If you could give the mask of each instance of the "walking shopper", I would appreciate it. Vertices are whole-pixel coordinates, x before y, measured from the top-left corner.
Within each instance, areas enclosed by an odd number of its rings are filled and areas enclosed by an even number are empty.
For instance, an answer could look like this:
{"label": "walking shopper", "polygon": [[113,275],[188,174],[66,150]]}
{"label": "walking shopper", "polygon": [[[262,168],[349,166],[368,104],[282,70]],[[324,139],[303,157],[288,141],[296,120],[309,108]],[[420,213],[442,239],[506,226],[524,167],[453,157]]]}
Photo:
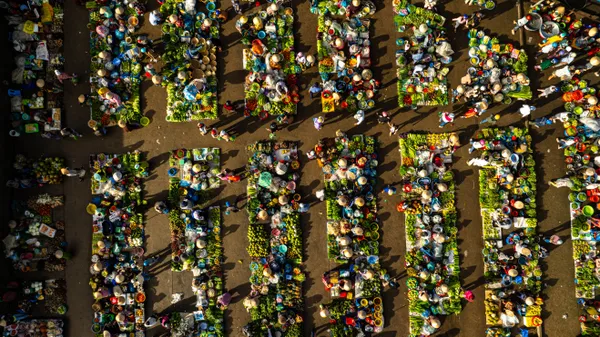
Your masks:
{"label": "walking shopper", "polygon": [[311,98],[319,97],[322,91],[322,87],[321,87],[320,83],[316,82],[310,87],[309,91]]}
{"label": "walking shopper", "polygon": [[387,112],[388,111],[382,111],[377,114],[377,118],[378,124],[384,124],[388,123],[389,126],[390,119],[391,120]]}
{"label": "walking shopper", "polygon": [[324,117],[320,116],[319,117],[313,118],[313,120],[314,126],[316,130],[321,130],[323,126],[324,122]]}
{"label": "walking shopper", "polygon": [[202,136],[205,136],[208,132],[208,130],[205,124],[203,123],[198,123],[197,125],[198,129]]}
{"label": "walking shopper", "polygon": [[85,169],[81,168],[77,169],[63,168],[62,167],[61,172],[64,176],[71,177],[78,177],[80,182],[83,181],[86,173]]}
{"label": "walking shopper", "polygon": [[439,117],[440,123],[439,127],[442,128],[446,125],[448,124],[452,124],[453,125],[455,117],[456,116],[452,113],[450,113],[448,112],[444,111],[439,113]]}
{"label": "walking shopper", "polygon": [[224,105],[224,108],[229,111],[230,111],[230,112],[234,110],[234,107],[231,101],[227,100]]}
{"label": "walking shopper", "polygon": [[399,128],[399,126],[390,122],[388,122],[389,130],[389,136],[393,136],[394,135],[398,132]]}
{"label": "walking shopper", "polygon": [[358,110],[354,116],[354,120],[355,119],[358,121],[354,124],[356,125],[360,125],[363,122],[365,118],[364,111],[362,110]]}
{"label": "walking shopper", "polygon": [[75,130],[71,128],[62,128],[60,132],[62,137],[70,137],[76,140],[82,136],[80,133]]}
{"label": "walking shopper", "polygon": [[519,108],[519,113],[521,114],[523,118],[528,116],[532,113],[531,112],[536,110],[536,107],[531,105],[525,104],[524,103],[520,109]]}

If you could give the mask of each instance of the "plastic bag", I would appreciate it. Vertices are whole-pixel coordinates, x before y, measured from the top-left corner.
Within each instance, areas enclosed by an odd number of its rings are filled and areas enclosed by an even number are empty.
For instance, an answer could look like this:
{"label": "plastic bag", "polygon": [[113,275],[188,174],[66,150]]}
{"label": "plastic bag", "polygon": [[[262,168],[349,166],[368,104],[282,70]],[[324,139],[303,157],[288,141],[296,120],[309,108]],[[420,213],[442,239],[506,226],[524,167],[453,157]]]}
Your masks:
{"label": "plastic bag", "polygon": [[49,53],[47,47],[47,45],[45,41],[42,41],[38,43],[36,50],[36,58],[41,60],[48,61],[49,61]]}

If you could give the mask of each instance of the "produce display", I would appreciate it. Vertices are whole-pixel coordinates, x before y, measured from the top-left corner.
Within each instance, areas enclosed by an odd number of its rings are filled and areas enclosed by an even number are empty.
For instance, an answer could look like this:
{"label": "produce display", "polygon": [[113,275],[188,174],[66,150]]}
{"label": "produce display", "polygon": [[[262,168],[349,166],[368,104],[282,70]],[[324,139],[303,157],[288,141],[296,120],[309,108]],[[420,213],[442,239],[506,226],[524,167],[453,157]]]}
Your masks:
{"label": "produce display", "polygon": [[21,292],[18,304],[19,309],[31,314],[34,310],[38,312],[41,311],[45,315],[53,316],[66,314],[67,309],[66,290],[66,281],[63,279],[39,281],[28,281],[24,282],[19,285]]}
{"label": "produce display", "polygon": [[31,198],[25,202],[13,201],[12,206],[12,219],[8,224],[9,234],[3,239],[5,256],[11,263],[14,269],[21,272],[40,271],[63,271],[65,267],[65,260],[56,257],[56,251],[62,251],[61,244],[66,241],[63,222],[53,219],[53,209],[63,206],[63,197],[43,194]]}
{"label": "produce display", "polygon": [[206,258],[206,243],[203,239],[209,232],[209,218],[206,210],[202,204],[207,201],[209,189],[219,188],[220,180],[218,176],[220,164],[220,150],[216,148],[200,148],[191,150],[179,149],[171,152],[169,163],[170,167],[168,173],[170,178],[168,202],[169,206],[169,224],[171,233],[172,271],[190,270],[197,265],[198,260]]}
{"label": "produce display", "polygon": [[530,80],[527,75],[527,67],[528,57],[525,50],[516,48],[511,44],[503,44],[495,37],[490,36],[481,30],[472,29],[468,31],[469,45],[468,55],[471,66],[455,90],[453,100],[463,100],[471,105],[473,113],[480,115],[494,104],[511,104],[514,100],[525,100],[533,98],[530,86]]}
{"label": "produce display", "polygon": [[20,321],[10,325],[7,325],[3,332],[2,336],[7,337],[28,335],[32,331],[36,332],[35,337],[61,337],[66,336],[64,323],[64,321],[60,319],[27,319],[29,320]]}
{"label": "produce display", "polygon": [[459,275],[460,269],[457,235],[457,214],[455,206],[455,190],[454,175],[450,168],[454,151],[459,145],[458,135],[452,133],[446,134],[406,134],[399,140],[402,165],[400,171],[403,183],[402,192],[402,201],[397,208],[407,216],[405,221],[407,245],[406,265],[408,277],[407,281],[410,319],[410,336],[431,336],[441,327],[440,315],[459,314],[462,310],[461,300],[463,296]]}
{"label": "produce display", "polygon": [[347,137],[344,133],[335,138],[322,139],[315,148],[319,164],[323,169],[327,214],[328,258],[342,264],[360,255],[379,255],[379,224],[377,218],[376,192],[372,190],[377,178],[376,170],[378,163],[376,150],[376,141],[374,137],[359,135]]}
{"label": "produce display", "polygon": [[541,296],[543,273],[539,262],[549,254],[541,245],[537,230],[536,207],[536,174],[530,135],[527,128],[510,127],[503,129],[482,129],[471,141],[472,147],[481,151],[479,156],[470,160],[469,165],[479,166],[479,195],[483,227],[484,250],[483,248],[485,285],[485,306],[486,324],[492,328],[488,329],[488,336],[495,336],[516,327],[528,331],[529,336],[538,336],[538,329],[542,324],[542,310],[543,300]]}
{"label": "produce display", "polygon": [[40,187],[45,185],[60,184],[63,182],[63,176],[60,169],[65,168],[65,162],[63,158],[55,157],[42,157],[36,161],[28,158],[20,154],[15,157],[13,164],[13,168],[15,171],[15,176],[7,184],[7,186],[15,188],[30,188],[36,186],[36,185]]}
{"label": "produce display", "polygon": [[[318,69],[321,76],[323,89],[321,94],[322,112],[331,112],[338,108],[346,109],[351,112],[372,109],[375,105],[375,96],[381,83],[374,79],[371,69],[371,51],[369,33],[371,22],[368,18],[376,12],[374,2],[355,0],[359,5],[335,5],[336,1],[313,1],[313,12],[318,12],[318,38],[317,42],[318,62]],[[337,15],[347,15],[345,19]]]}
{"label": "produce display", "polygon": [[63,7],[63,1],[55,0],[48,1],[30,1],[27,6],[15,6],[8,21],[12,28],[11,36],[12,44],[18,54],[15,58],[16,67],[12,73],[12,82],[8,91],[10,99],[12,128],[11,135],[17,136],[23,133],[53,132],[60,131],[62,127],[61,120],[63,105],[63,82],[55,72],[63,73],[64,69],[63,44],[64,40],[63,23],[64,16]]}
{"label": "produce display", "polygon": [[[218,111],[217,92],[217,47],[213,44],[211,39],[219,39],[219,22],[217,18],[215,1],[204,1],[203,5],[195,1],[167,0],[160,6],[160,13],[166,19],[162,25],[162,40],[165,45],[165,51],[162,56],[162,60],[165,64],[161,70],[162,80],[167,89],[167,121],[176,122],[205,119],[216,119]],[[206,8],[200,11],[201,6]]]}
{"label": "produce display", "polygon": [[493,10],[496,6],[496,4],[495,0],[467,0],[465,2],[471,5],[475,5],[478,6],[487,10]]}
{"label": "produce display", "polygon": [[596,89],[591,87],[583,80],[573,80],[562,82],[560,89],[565,111],[550,118],[550,122],[562,123],[564,128],[564,138],[557,139],[559,149],[563,149],[567,171],[567,176],[551,182],[555,187],[568,187],[571,191],[569,195],[571,222],[571,237],[573,245],[573,257],[575,265],[575,288],[581,315],[579,319],[581,327],[582,336],[595,336],[600,334],[600,323],[594,318],[599,307],[597,300],[597,290],[600,286],[600,280],[597,275],[600,271],[598,265],[600,258],[596,244],[600,237],[599,221],[600,213],[598,206],[600,199],[600,191],[597,187],[600,169],[600,149],[598,145],[599,134],[597,130],[600,107],[598,101]]}
{"label": "produce display", "polygon": [[146,56],[143,51],[148,41],[134,34],[139,27],[141,23],[145,9],[145,0],[108,0],[104,1],[88,1],[85,6],[91,11],[89,16],[91,67],[90,83],[91,91],[91,117],[88,124],[92,129],[99,124],[107,126],[115,125],[119,121],[138,123],[143,116],[140,104],[140,85],[143,66],[142,59]]}
{"label": "produce display", "polygon": [[339,131],[334,138],[321,139],[314,149],[318,163],[323,170],[327,213],[327,232],[328,258],[343,264],[324,274],[321,279],[334,301],[321,306],[321,317],[330,317],[330,329],[332,336],[352,336],[358,333],[374,333],[381,332],[384,325],[383,308],[381,297],[383,286],[381,280],[388,276],[379,264],[379,222],[377,218],[377,206],[376,193],[373,189],[376,183],[377,175],[376,169],[378,164],[376,151],[377,143],[374,137],[359,135],[350,137]]}
{"label": "produce display", "polygon": [[408,0],[394,0],[394,10],[396,14],[394,19],[398,32],[405,32],[408,28],[410,35],[405,38],[399,38],[395,41],[398,48],[396,55],[398,86],[398,103],[400,107],[411,106],[435,106],[448,104],[448,89],[446,76],[450,70],[447,66],[452,60],[453,51],[448,40],[444,26],[446,19],[441,15],[423,8],[408,4]]}
{"label": "produce display", "polygon": [[300,100],[296,74],[300,72],[300,67],[295,61],[293,24],[294,22],[293,9],[273,3],[267,9],[248,16],[242,16],[236,23],[236,27],[242,35],[242,43],[246,47],[243,51],[243,67],[250,72],[245,79],[245,114],[264,118],[269,115],[296,115],[297,104]]}
{"label": "produce display", "polygon": [[[529,7],[529,13],[517,20],[514,30],[522,28],[528,31],[537,31],[543,40],[537,45],[539,49],[536,55],[536,70],[541,71],[552,72],[548,79],[557,78],[563,81],[568,81],[600,64],[600,46],[598,25],[592,19],[576,11],[569,10],[562,2],[537,2]],[[556,89],[549,92],[556,92]]]}
{"label": "produce display", "polygon": [[300,195],[296,193],[296,187],[299,177],[299,168],[297,144],[293,142],[273,142],[263,141],[250,145],[247,150],[251,155],[248,164],[249,175],[247,191],[248,199],[247,209],[249,214],[248,241],[247,251],[252,258],[250,265],[251,274],[250,279],[251,290],[249,296],[244,299],[244,305],[251,315],[251,321],[244,328],[244,333],[251,337],[267,336],[273,333],[280,336],[295,337],[303,336],[302,326],[304,305],[302,289],[302,284],[306,277],[301,266],[303,258],[302,233],[299,220]]}
{"label": "produce display", "polygon": [[138,336],[144,336],[145,306],[146,295],[144,289],[143,265],[141,259],[144,243],[144,221],[141,207],[145,202],[142,196],[142,183],[144,178],[148,176],[148,164],[141,153],[137,151],[121,155],[98,154],[90,156],[90,167],[93,174],[91,185],[93,200],[86,208],[93,220],[92,253],[90,270],[91,276],[89,283],[92,289],[95,301],[92,307],[94,314],[92,329],[95,336],[105,336],[105,332],[115,334],[127,332],[134,333]]}

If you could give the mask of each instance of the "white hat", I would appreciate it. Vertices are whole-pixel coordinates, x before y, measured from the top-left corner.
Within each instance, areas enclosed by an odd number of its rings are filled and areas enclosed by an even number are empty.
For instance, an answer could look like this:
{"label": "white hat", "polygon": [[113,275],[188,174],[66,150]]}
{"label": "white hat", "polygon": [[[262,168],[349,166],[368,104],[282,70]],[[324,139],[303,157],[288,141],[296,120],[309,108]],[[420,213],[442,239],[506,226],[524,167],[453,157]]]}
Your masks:
{"label": "white hat", "polygon": [[119,284],[123,283],[125,280],[125,279],[124,275],[120,274],[118,274],[115,278],[116,283]]}
{"label": "white hat", "polygon": [[587,100],[588,104],[592,105],[596,105],[598,102],[598,100],[596,96],[589,96]]}
{"label": "white hat", "polygon": [[588,35],[591,37],[593,37],[597,35],[598,33],[598,29],[595,27],[593,27],[589,30]]}
{"label": "white hat", "polygon": [[456,91],[460,94],[464,93],[465,91],[464,87],[463,85],[459,85],[458,87],[457,85]]}
{"label": "white hat", "polygon": [[119,313],[116,317],[117,318],[115,318],[117,322],[124,322],[126,317],[125,316],[123,313]]}
{"label": "white hat", "polygon": [[38,79],[36,82],[36,86],[39,88],[43,88],[45,85],[45,81],[42,79]]}
{"label": "white hat", "polygon": [[428,30],[428,28],[426,24],[424,23],[422,23],[419,27],[419,31],[422,33],[426,33]]}
{"label": "white hat", "polygon": [[112,176],[115,181],[119,181],[121,180],[123,176],[121,172],[119,171],[115,171]]}
{"label": "white hat", "polygon": [[239,20],[239,22],[241,22],[243,24],[247,23],[248,19],[246,16],[241,16]]}
{"label": "white hat", "polygon": [[600,64],[600,58],[596,56],[595,56],[590,59],[590,63],[594,66],[596,66]]}
{"label": "white hat", "polygon": [[162,77],[158,75],[154,75],[152,78],[152,80],[153,84],[157,85],[162,83]]}

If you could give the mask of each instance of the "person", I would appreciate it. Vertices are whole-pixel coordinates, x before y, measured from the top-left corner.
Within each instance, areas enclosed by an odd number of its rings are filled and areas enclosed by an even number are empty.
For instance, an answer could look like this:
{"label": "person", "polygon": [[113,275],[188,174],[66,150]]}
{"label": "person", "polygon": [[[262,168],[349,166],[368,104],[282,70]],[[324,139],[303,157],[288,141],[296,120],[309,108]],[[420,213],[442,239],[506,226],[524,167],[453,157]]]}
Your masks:
{"label": "person", "polygon": [[515,24],[515,26],[511,31],[512,35],[514,35],[516,31],[525,26],[532,18],[532,16],[528,14],[528,15],[525,16],[521,18],[516,21],[513,21],[513,24]]}
{"label": "person", "polygon": [[169,210],[165,202],[163,201],[157,201],[154,206],[154,208],[158,213],[163,214],[168,214],[169,212]]}
{"label": "person", "polygon": [[490,116],[482,120],[480,123],[481,124],[492,123],[490,124],[494,125],[499,121],[501,117],[500,114],[496,114],[491,116]]}
{"label": "person", "polygon": [[232,5],[234,10],[237,15],[241,15],[242,14],[242,10],[240,5],[240,1],[238,0],[230,0],[232,1]]}
{"label": "person", "polygon": [[553,85],[545,88],[543,88],[537,89],[538,93],[539,91],[540,93],[538,97],[540,98],[549,96],[551,94],[559,91],[559,87]]}
{"label": "person", "polygon": [[395,195],[397,191],[396,187],[389,185],[388,185],[383,189],[383,193],[387,194],[391,196],[391,195]]}
{"label": "person", "polygon": [[454,122],[455,117],[454,113],[444,111],[439,113],[438,112],[440,124],[439,127],[442,128],[446,125],[449,124],[453,124]]}
{"label": "person", "polygon": [[540,128],[544,126],[550,125],[554,123],[552,119],[550,118],[545,117],[541,117],[534,120],[534,125],[536,128]]}
{"label": "person", "polygon": [[218,52],[221,52],[222,50],[222,43],[220,39],[218,38],[214,38],[214,37],[210,39],[211,43],[216,47]]}
{"label": "person", "polygon": [[218,140],[219,134],[219,133],[217,129],[216,128],[212,128],[210,132],[212,137],[215,138],[217,138]]}
{"label": "person", "polygon": [[315,96],[319,97],[322,91],[322,88],[320,84],[321,83],[316,82],[310,87],[309,91],[311,98],[315,98]]}
{"label": "person", "polygon": [[76,140],[80,137],[84,137],[82,135],[75,130],[71,128],[62,128],[60,132],[62,137],[70,137]]}
{"label": "person", "polygon": [[198,129],[202,136],[205,136],[208,132],[208,130],[205,124],[203,123],[198,123],[197,125]]}
{"label": "person", "polygon": [[234,174],[230,174],[227,178],[228,182],[230,183],[235,182],[239,182],[241,179],[241,175]]}
{"label": "person", "polygon": [[269,132],[273,134],[277,132],[275,131],[278,131],[278,126],[276,122],[272,122],[267,129]]}
{"label": "person", "polygon": [[519,112],[523,118],[528,116],[532,113],[531,112],[536,110],[535,106],[526,104],[523,104],[521,108],[520,107]]}
{"label": "person", "polygon": [[363,122],[365,118],[364,112],[363,110],[359,110],[355,113],[354,118],[358,121],[354,124],[356,125],[360,125]]}
{"label": "person", "polygon": [[143,262],[143,266],[146,268],[150,267],[159,261],[159,257],[158,255],[156,256],[146,258]]}
{"label": "person", "polygon": [[573,76],[573,75],[572,71],[575,69],[574,66],[568,65],[566,65],[562,67],[553,71],[551,75],[548,77],[548,81],[554,78],[558,78],[563,81],[565,81],[570,80]]}
{"label": "person", "polygon": [[226,130],[222,130],[219,134],[219,135],[218,139],[222,139],[228,142],[233,141],[232,137],[230,136]]}
{"label": "person", "polygon": [[103,126],[105,125],[97,125],[93,127],[93,131],[94,135],[99,137],[103,136],[107,134],[107,129]]}
{"label": "person", "polygon": [[151,25],[155,26],[161,24],[163,20],[162,21],[162,16],[159,10],[155,10],[149,13],[149,21]]}
{"label": "person", "polygon": [[227,100],[224,105],[224,108],[229,111],[230,111],[230,112],[234,110],[234,107],[231,101]]}
{"label": "person", "polygon": [[458,17],[452,19],[453,22],[454,20],[454,30],[456,31],[460,25],[466,25],[468,21],[468,15],[464,14],[466,15],[461,15]]}
{"label": "person", "polygon": [[395,135],[398,131],[399,130],[399,126],[390,122],[388,122],[389,130],[389,135],[391,136]]}
{"label": "person", "polygon": [[239,211],[239,209],[235,204],[231,204],[228,200],[226,203],[225,201],[225,207],[226,207],[225,211],[225,215],[230,215],[233,211],[234,213]]}
{"label": "person", "polygon": [[160,317],[156,314],[153,314],[145,321],[144,326],[145,328],[149,329],[154,327],[158,325],[159,324],[158,317]]}
{"label": "person", "polygon": [[316,191],[315,195],[319,201],[324,201],[325,197],[325,193],[324,189],[319,189],[321,190]]}
{"label": "person", "polygon": [[218,307],[222,310],[224,310],[227,308],[231,301],[232,297],[230,293],[228,291],[217,297],[217,303]]}
{"label": "person", "polygon": [[463,296],[468,302],[472,302],[474,299],[474,294],[469,290],[465,291],[464,292]]}
{"label": "person", "polygon": [[554,245],[560,245],[564,242],[563,241],[560,237],[556,235],[553,235],[551,236],[543,239],[546,243],[550,243]]}
{"label": "person", "polygon": [[390,118],[388,114],[387,111],[382,111],[377,114],[377,118],[378,124],[384,124],[388,123],[389,126]]}
{"label": "person", "polygon": [[321,130],[323,126],[324,122],[324,117],[321,116],[313,118],[313,123],[316,130]]}
{"label": "person", "polygon": [[82,94],[78,96],[78,101],[81,107],[83,107],[90,104],[88,104],[89,99],[89,95],[86,94]]}
{"label": "person", "polygon": [[163,328],[168,329],[170,329],[169,319],[169,315],[167,313],[160,318],[160,322]]}
{"label": "person", "polygon": [[310,205],[307,203],[298,203],[298,212],[301,213],[305,213],[309,211]]}
{"label": "person", "polygon": [[47,131],[49,132],[44,132],[40,134],[42,138],[49,139],[57,140],[61,140],[62,138],[61,136],[51,131]]}
{"label": "person", "polygon": [[61,173],[65,176],[70,177],[78,177],[80,182],[83,181],[86,173],[86,170],[82,168],[76,169],[71,169],[66,167],[61,169]]}

